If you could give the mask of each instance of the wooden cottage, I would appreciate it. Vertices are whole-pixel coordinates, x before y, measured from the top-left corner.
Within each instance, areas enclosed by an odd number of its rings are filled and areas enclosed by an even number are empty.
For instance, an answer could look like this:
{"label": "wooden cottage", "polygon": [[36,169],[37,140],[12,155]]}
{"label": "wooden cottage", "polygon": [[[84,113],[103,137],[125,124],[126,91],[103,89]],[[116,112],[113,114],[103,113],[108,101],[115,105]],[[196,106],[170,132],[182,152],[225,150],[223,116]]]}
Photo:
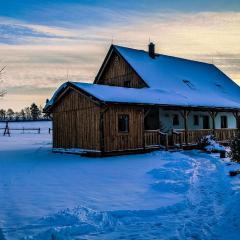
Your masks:
{"label": "wooden cottage", "polygon": [[53,119],[53,150],[76,153],[85,153],[97,155],[117,154],[146,151],[162,147],[167,148],[172,146],[177,147],[187,146],[196,144],[198,138],[212,133],[218,141],[229,141],[236,133],[239,121],[240,101],[240,87],[214,65],[155,53],[154,44],[150,43],[148,51],[139,50],[112,45],[105,58],[93,84],[76,82],[66,82],[59,88],[45,107],[46,112],[52,113]]}

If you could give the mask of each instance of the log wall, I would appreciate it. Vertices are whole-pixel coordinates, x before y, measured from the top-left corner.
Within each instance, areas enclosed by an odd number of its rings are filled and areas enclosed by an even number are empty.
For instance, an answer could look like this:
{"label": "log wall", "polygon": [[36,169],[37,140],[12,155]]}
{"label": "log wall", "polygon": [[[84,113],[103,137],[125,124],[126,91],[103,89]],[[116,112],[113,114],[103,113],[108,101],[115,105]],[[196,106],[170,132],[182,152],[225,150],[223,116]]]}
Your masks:
{"label": "log wall", "polygon": [[126,81],[130,81],[130,86],[128,87],[137,88],[141,88],[146,87],[144,83],[132,69],[130,65],[129,64],[125,62],[125,60],[114,52],[110,58],[110,59],[101,76],[97,83],[100,84],[115,86],[119,86],[124,87],[124,82]]}
{"label": "log wall", "polygon": [[75,148],[96,150],[100,150],[100,133],[99,129],[100,113],[100,107],[88,97],[83,95],[75,90],[69,90],[56,104],[52,111],[53,115],[53,148]]}
{"label": "log wall", "polygon": [[[104,115],[104,148],[105,152],[118,151],[128,150],[141,149],[143,148],[143,142],[144,138],[143,133],[143,109],[138,107],[124,106],[110,106]],[[124,133],[118,132],[118,114],[129,114],[129,133]]]}

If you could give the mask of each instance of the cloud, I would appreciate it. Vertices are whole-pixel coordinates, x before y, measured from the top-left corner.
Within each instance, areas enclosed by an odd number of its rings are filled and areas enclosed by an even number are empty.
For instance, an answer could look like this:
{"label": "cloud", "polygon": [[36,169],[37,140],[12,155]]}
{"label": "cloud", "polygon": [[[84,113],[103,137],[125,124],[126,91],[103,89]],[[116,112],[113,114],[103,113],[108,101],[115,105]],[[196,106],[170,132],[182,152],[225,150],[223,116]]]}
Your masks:
{"label": "cloud", "polygon": [[[240,12],[207,12],[195,13],[169,12],[148,12],[148,13],[129,11],[119,13],[111,10],[105,10],[101,12],[106,21],[102,21],[98,24],[78,24],[73,22],[75,11],[72,19],[66,19],[65,27],[56,20],[55,26],[31,24],[13,19],[2,19],[0,27],[5,25],[5,33],[7,40],[0,44],[0,53],[2,61],[7,67],[3,82],[8,89],[8,95],[21,96],[21,101],[18,105],[23,104],[22,95],[25,88],[28,95],[34,89],[35,98],[43,100],[50,97],[50,92],[68,79],[72,80],[89,82],[93,81],[95,75],[112,41],[117,44],[143,49],[147,48],[149,38],[156,43],[157,52],[171,55],[209,62],[213,62],[240,84],[239,66],[240,62]],[[8,104],[10,98],[5,98],[0,104]],[[96,13],[100,8],[95,8]]]}
{"label": "cloud", "polygon": [[46,38],[49,39],[70,39],[73,37],[64,35],[63,32],[64,31],[60,32],[55,29],[53,29],[41,26],[36,26],[26,25],[20,24],[0,23],[0,43],[11,44],[22,44],[26,42],[35,42],[32,40],[37,39],[41,39],[41,40]]}

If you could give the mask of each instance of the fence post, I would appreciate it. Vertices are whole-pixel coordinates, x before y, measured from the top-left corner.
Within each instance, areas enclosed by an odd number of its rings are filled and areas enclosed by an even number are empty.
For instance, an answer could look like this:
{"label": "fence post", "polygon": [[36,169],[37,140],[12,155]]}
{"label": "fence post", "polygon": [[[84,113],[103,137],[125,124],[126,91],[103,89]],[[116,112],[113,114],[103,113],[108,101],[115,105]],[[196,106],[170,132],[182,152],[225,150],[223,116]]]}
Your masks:
{"label": "fence post", "polygon": [[165,143],[166,151],[168,151],[168,134],[166,132],[165,139]]}
{"label": "fence post", "polygon": [[8,121],[6,121],[6,125],[4,131],[4,135],[3,133],[4,137],[7,133],[10,138],[10,130],[8,125]]}
{"label": "fence post", "polygon": [[182,133],[179,134],[179,140],[181,150],[182,148]]}

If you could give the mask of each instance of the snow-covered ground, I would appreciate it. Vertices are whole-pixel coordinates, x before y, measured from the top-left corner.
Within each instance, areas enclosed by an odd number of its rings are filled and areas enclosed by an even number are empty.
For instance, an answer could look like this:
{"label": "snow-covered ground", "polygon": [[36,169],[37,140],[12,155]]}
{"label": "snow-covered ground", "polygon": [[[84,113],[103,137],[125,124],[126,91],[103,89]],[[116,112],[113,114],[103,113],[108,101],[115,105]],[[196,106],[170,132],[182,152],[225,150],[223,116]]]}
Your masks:
{"label": "snow-covered ground", "polygon": [[167,152],[158,151],[147,154],[100,158],[90,158],[73,155],[51,153],[51,136],[48,132],[51,122],[36,122],[34,123],[10,123],[10,126],[41,127],[41,134],[31,133],[12,132],[11,137],[5,137],[0,134],[0,239],[36,239],[40,240],[105,239],[228,239],[240,239],[240,176],[228,177],[229,170],[240,168],[240,165],[229,163],[228,159],[220,159],[218,154],[208,154],[197,151]]}

